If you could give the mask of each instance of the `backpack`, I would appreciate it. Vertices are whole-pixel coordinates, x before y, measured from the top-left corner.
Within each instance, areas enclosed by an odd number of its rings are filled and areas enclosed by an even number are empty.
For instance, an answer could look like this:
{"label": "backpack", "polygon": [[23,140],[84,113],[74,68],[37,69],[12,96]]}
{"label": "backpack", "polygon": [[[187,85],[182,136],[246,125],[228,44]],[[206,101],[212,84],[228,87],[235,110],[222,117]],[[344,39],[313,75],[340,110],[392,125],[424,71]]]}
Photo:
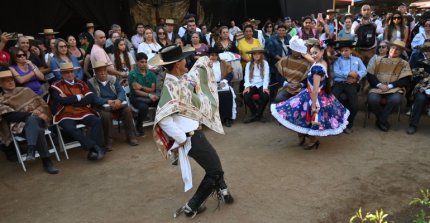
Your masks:
{"label": "backpack", "polygon": [[358,47],[367,48],[374,46],[376,39],[376,27],[373,23],[369,23],[371,24],[362,25],[361,24],[356,33],[357,37],[357,44],[356,44]]}

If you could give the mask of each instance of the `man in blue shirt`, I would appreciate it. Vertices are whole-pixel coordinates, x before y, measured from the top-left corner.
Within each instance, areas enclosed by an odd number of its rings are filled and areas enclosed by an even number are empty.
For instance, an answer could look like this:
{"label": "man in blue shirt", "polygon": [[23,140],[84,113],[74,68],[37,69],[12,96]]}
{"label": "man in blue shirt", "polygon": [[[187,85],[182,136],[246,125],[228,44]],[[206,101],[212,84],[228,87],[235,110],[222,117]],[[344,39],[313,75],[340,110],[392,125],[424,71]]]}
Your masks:
{"label": "man in blue shirt", "polygon": [[340,51],[341,56],[335,61],[333,65],[334,81],[332,92],[350,112],[350,115],[348,119],[349,124],[348,125],[344,132],[348,134],[352,132],[353,122],[358,110],[358,96],[357,91],[358,87],[358,83],[367,73],[366,68],[361,59],[352,55],[353,41],[347,40],[341,40],[335,42],[335,48]]}
{"label": "man in blue shirt", "polygon": [[133,121],[133,117],[131,109],[127,105],[126,94],[119,81],[115,76],[109,75],[107,73],[107,68],[110,64],[101,61],[97,61],[93,65],[95,76],[88,81],[88,85],[95,95],[94,102],[97,110],[101,116],[104,133],[105,147],[108,151],[112,149],[113,139],[112,137],[113,133],[113,126],[112,119],[116,116],[124,121],[125,132],[128,144],[132,146],[138,145],[136,138],[136,130]]}

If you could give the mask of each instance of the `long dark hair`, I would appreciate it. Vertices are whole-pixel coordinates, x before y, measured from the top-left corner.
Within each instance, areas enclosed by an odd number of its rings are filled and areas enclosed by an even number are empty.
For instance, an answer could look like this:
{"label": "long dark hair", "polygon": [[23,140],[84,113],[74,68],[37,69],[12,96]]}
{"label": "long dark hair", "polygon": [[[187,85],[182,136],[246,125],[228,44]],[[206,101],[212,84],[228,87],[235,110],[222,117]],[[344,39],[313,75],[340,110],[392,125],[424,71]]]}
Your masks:
{"label": "long dark hair", "polygon": [[387,37],[388,41],[391,41],[392,36],[393,32],[394,29],[396,28],[393,20],[395,15],[399,15],[401,19],[401,23],[399,25],[400,27],[401,39],[404,39],[405,35],[404,35],[406,27],[405,25],[404,18],[400,12],[398,11],[394,11],[396,12],[393,12],[391,17],[389,21],[387,32]]}
{"label": "long dark hair", "polygon": [[326,62],[327,66],[326,68],[327,74],[326,83],[323,89],[326,94],[330,94],[331,92],[331,74],[330,76],[331,68],[330,70],[331,65],[331,61],[327,53],[327,50],[323,47],[319,45],[315,45],[311,48],[316,48],[320,50],[320,51],[324,51],[323,53],[323,57],[322,59]]}
{"label": "long dark hair", "polygon": [[129,50],[126,44],[125,45],[125,49],[127,49],[123,52],[120,51],[119,47],[119,43],[122,42],[126,43],[125,42],[123,39],[116,39],[114,43],[114,53],[115,63],[115,67],[117,70],[121,70],[123,68],[122,66],[121,59],[120,55],[123,54],[124,61],[126,66],[129,69],[127,70],[131,70],[131,65],[129,57]]}

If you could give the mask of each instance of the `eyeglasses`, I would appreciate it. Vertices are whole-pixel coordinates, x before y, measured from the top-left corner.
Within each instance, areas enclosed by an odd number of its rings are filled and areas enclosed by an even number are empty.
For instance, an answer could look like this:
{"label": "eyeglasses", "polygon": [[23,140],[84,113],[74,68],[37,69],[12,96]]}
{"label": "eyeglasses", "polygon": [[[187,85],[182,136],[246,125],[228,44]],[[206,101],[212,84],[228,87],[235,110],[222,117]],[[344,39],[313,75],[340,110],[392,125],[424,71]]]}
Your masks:
{"label": "eyeglasses", "polygon": [[67,48],[69,46],[65,45],[59,45],[58,48]]}
{"label": "eyeglasses", "polygon": [[266,27],[268,28],[272,28],[274,27],[270,25],[268,26]]}
{"label": "eyeglasses", "polygon": [[380,45],[380,48],[384,48],[383,49],[388,47],[385,45]]}
{"label": "eyeglasses", "polygon": [[159,32],[158,35],[165,35],[165,33],[163,32]]}
{"label": "eyeglasses", "polygon": [[24,54],[17,54],[17,58],[21,58],[24,57],[25,59],[26,55]]}

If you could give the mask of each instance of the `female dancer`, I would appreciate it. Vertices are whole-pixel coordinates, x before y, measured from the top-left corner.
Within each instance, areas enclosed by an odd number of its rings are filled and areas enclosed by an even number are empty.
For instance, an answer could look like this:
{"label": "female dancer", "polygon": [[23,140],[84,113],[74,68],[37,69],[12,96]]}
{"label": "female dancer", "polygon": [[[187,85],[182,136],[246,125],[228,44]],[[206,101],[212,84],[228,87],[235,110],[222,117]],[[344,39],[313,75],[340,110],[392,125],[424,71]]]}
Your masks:
{"label": "female dancer", "polygon": [[330,80],[327,69],[330,66],[327,63],[327,54],[323,46],[316,45],[311,48],[310,52],[312,57],[315,62],[310,69],[307,80],[307,88],[296,95],[287,100],[271,106],[272,115],[284,126],[298,133],[299,141],[299,145],[302,146],[305,144],[305,136],[308,135],[310,139],[310,143],[303,148],[307,150],[314,149],[318,149],[320,143],[316,136],[323,136],[341,134],[346,127],[348,123],[349,112],[330,92]]}

